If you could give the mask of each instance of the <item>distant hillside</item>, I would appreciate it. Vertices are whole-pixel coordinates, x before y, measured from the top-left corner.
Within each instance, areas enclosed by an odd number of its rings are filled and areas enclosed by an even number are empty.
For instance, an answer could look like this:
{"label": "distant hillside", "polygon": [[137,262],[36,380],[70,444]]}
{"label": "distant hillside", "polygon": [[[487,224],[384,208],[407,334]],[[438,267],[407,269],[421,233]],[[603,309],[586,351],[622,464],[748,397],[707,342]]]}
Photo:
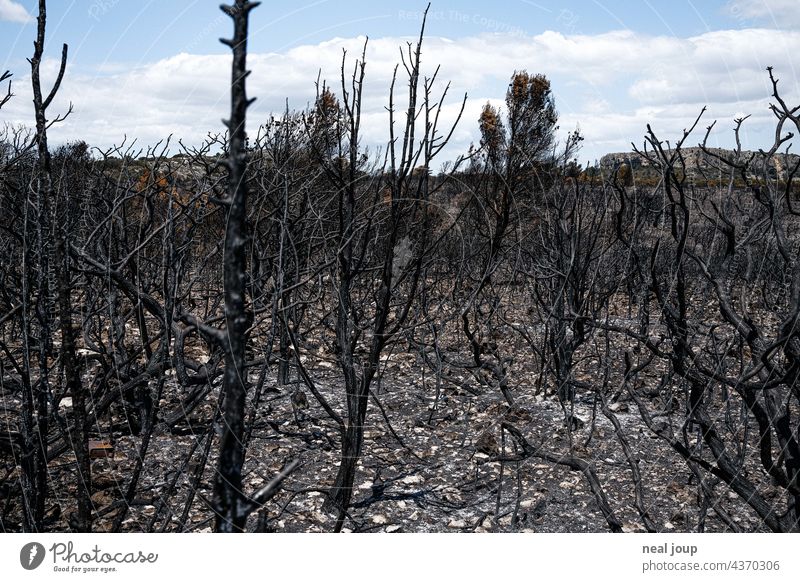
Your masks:
{"label": "distant hillside", "polygon": [[[735,160],[736,153],[731,150],[716,148],[708,148],[710,154],[697,147],[691,147],[682,149],[688,175],[696,178],[701,177],[708,179],[714,179],[730,175],[730,167],[720,161],[715,155],[727,160]],[[631,168],[636,178],[655,177],[658,173],[649,160],[635,152],[609,153],[600,159],[601,169],[613,170],[625,165]],[[770,178],[785,179],[798,163],[800,156],[793,154],[777,154],[768,162],[767,173]],[[752,167],[753,172],[757,171],[760,177],[764,176],[758,152],[742,151],[740,160],[744,161],[755,155]]]}

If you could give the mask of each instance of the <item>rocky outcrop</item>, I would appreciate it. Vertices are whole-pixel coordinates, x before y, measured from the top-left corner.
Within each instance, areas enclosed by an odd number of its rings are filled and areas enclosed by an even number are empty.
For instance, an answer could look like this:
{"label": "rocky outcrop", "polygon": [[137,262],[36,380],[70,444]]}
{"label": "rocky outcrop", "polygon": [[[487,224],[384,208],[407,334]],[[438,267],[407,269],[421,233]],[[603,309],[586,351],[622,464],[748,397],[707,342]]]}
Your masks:
{"label": "rocky outcrop", "polygon": [[[793,154],[776,154],[766,161],[763,154],[757,151],[744,151],[737,157],[736,151],[718,148],[710,148],[706,151],[699,147],[682,148],[687,174],[696,176],[715,177],[722,171],[727,175],[730,171],[730,166],[722,162],[719,158],[740,164],[751,159],[750,168],[750,173],[763,178],[765,174],[771,178],[785,179],[798,163],[800,156]],[[659,170],[647,158],[635,152],[608,153],[599,160],[601,168],[613,170],[623,165],[627,165],[635,172],[653,173]]]}

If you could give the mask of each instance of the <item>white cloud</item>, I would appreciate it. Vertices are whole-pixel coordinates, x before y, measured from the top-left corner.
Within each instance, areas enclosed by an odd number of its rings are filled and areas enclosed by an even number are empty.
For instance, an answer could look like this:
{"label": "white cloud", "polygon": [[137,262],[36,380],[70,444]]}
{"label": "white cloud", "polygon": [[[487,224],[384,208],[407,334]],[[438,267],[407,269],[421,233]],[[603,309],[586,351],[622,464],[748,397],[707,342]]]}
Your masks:
{"label": "white cloud", "polygon": [[790,28],[800,26],[800,11],[796,0],[731,0],[726,7],[730,16],[741,21],[754,20],[778,28]]}
{"label": "white cloud", "polygon": [[[628,149],[631,141],[640,143],[648,122],[671,139],[691,123],[704,105],[709,105],[707,120],[720,119],[720,128],[727,136],[728,120],[743,110],[754,114],[747,125],[752,147],[762,147],[770,136],[768,104],[771,89],[765,69],[770,64],[783,79],[780,86],[788,102],[800,103],[800,94],[791,58],[800,52],[800,31],[751,29],[710,32],[693,38],[653,37],[626,31],[593,35],[564,35],[550,31],[536,36],[487,34],[455,40],[427,37],[423,57],[423,72],[431,74],[440,63],[438,91],[446,80],[452,81],[447,104],[442,116],[442,126],[455,120],[464,91],[470,93],[467,106],[448,156],[463,152],[477,137],[477,117],[487,99],[502,106],[507,83],[514,70],[541,72],[551,78],[564,132],[579,124],[586,138],[583,158],[594,158],[608,151]],[[104,147],[120,141],[124,134],[142,144],[152,144],[169,134],[196,145],[210,132],[222,132],[221,118],[227,116],[230,56],[181,54],[155,62],[123,69],[88,71],[70,67],[58,98],[51,107],[50,117],[73,102],[76,111],[65,123],[52,129],[53,142],[79,138]],[[294,48],[282,53],[249,55],[248,93],[259,98],[251,110],[249,130],[268,119],[271,112],[281,113],[288,97],[290,109],[304,109],[312,100],[318,71],[339,95],[342,48],[348,51],[348,71],[363,48],[364,38],[348,38]],[[373,146],[386,143],[388,91],[400,47],[409,39],[396,37],[369,40],[364,98],[363,140]],[[16,98],[2,109],[5,120],[31,123],[29,79],[21,77],[15,86]],[[58,70],[55,60],[43,63],[43,75],[52,79]],[[397,108],[405,82],[401,66],[395,101]]]}
{"label": "white cloud", "polygon": [[23,23],[27,23],[33,20],[33,19],[24,6],[12,0],[0,0],[0,21],[6,21]]}
{"label": "white cloud", "polygon": [[769,97],[771,91],[765,67],[772,66],[786,76],[793,76],[793,56],[800,47],[800,32],[762,29],[750,29],[741,31],[716,31],[687,39],[682,49],[670,58],[653,61],[644,66],[641,75],[630,85],[630,94],[641,103],[684,103],[688,102],[729,103]]}

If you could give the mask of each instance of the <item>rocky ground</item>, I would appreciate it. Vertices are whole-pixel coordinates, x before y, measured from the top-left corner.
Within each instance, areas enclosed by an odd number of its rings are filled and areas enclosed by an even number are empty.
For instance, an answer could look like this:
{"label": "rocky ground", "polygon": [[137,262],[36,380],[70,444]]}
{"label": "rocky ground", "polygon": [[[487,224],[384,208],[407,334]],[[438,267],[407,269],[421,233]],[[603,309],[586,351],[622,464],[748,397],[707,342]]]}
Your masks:
{"label": "rocky ground", "polygon": [[[520,450],[509,433],[500,429],[504,420],[518,428],[529,443],[555,455],[571,454],[592,464],[610,506],[623,531],[646,531],[635,505],[632,473],[613,425],[586,396],[579,396],[573,414],[576,420],[568,427],[557,399],[516,390],[517,405],[511,410],[497,391],[477,396],[445,385],[437,402],[432,380],[423,377],[413,354],[392,355],[370,405],[363,456],[359,462],[353,504],[345,530],[364,532],[605,532],[610,529],[583,472],[537,457],[501,462],[496,458],[517,456]],[[248,521],[252,531],[323,532],[332,530],[335,517],[322,510],[326,488],[332,483],[339,457],[336,427],[309,393],[309,407],[296,419],[290,398],[291,386],[278,392],[267,383],[249,444],[244,479],[246,491],[253,492],[266,484],[289,460],[300,459],[300,466],[284,484],[284,490]],[[139,488],[124,520],[122,531],[176,531],[183,522],[187,531],[211,531],[214,516],[210,508],[216,439],[211,444],[208,463],[201,463],[217,401],[214,393],[171,433],[156,434],[150,443]],[[729,531],[712,505],[727,513],[743,531],[763,531],[758,515],[723,485],[710,482],[715,502],[704,510],[699,487],[686,464],[643,424],[635,403],[622,398],[612,406],[642,475],[643,507],[659,531]],[[118,512],[141,447],[141,438],[129,435],[113,438],[114,456],[91,461],[97,531],[108,530]],[[52,530],[66,530],[74,502],[75,466],[67,453],[51,464],[52,505],[49,509]],[[320,389],[335,407],[343,404],[333,365],[325,361],[311,362]],[[765,480],[754,466],[750,478]],[[168,384],[164,406],[173,398]]]}

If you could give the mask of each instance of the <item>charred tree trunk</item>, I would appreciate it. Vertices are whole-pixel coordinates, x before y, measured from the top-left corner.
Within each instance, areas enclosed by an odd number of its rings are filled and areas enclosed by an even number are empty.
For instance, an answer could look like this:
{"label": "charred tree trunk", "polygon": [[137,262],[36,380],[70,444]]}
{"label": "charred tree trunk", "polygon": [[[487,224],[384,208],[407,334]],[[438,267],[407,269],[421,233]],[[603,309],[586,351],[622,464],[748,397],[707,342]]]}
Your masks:
{"label": "charred tree trunk", "polygon": [[223,382],[224,402],[224,427],[220,445],[219,461],[215,489],[216,530],[220,532],[244,531],[247,514],[243,509],[244,501],[241,472],[244,460],[243,442],[246,394],[245,350],[247,329],[252,319],[245,303],[246,280],[246,200],[247,196],[246,175],[247,163],[245,126],[247,109],[251,102],[246,96],[246,61],[249,12],[259,3],[237,0],[234,6],[223,5],[222,10],[232,18],[234,25],[233,40],[223,39],[223,43],[231,47],[233,54],[231,93],[231,118],[226,122],[230,139],[226,162],[229,172],[226,204],[228,208],[224,250],[224,273],[226,330],[223,341],[225,352],[225,370]]}
{"label": "charred tree trunk", "polygon": [[[33,522],[26,525],[30,528],[39,532],[42,526],[48,485],[47,452],[50,384],[48,362],[53,353],[51,324],[53,311],[51,251],[52,231],[52,204],[54,196],[50,154],[48,147],[46,111],[58,91],[66,67],[67,45],[63,45],[59,74],[47,97],[43,97],[40,79],[40,67],[44,49],[46,21],[46,0],[40,0],[37,22],[37,38],[34,44],[34,53],[31,62],[33,100],[36,123],[37,159],[36,192],[37,201],[36,208],[38,294],[36,304],[36,314],[39,324],[39,378],[34,391],[36,411],[36,428],[33,467],[34,471]],[[66,340],[62,348],[69,389],[74,390],[75,369],[74,345]],[[66,283],[60,289],[60,293],[67,293],[67,301],[60,300],[62,336],[69,340],[71,336],[71,327],[69,323],[69,287]],[[88,494],[79,471],[78,488],[79,507],[88,507]],[[76,453],[81,468],[81,450],[87,446],[84,441],[77,444]],[[59,284],[64,283],[68,275],[62,271],[59,277]],[[62,243],[59,247],[63,257],[64,248]]]}
{"label": "charred tree trunk", "polygon": [[[429,169],[435,156],[449,140],[453,130],[443,135],[439,134],[438,121],[446,89],[438,100],[431,96],[433,78],[422,78],[420,74],[421,53],[425,27],[426,9],[417,46],[409,46],[403,60],[408,76],[408,98],[403,132],[395,137],[394,91],[396,71],[391,85],[388,108],[390,133],[386,179],[379,187],[390,196],[384,224],[375,224],[377,205],[363,204],[363,169],[358,168],[367,157],[360,149],[360,129],[366,46],[353,71],[348,88],[342,61],[343,126],[347,128],[338,138],[341,154],[328,169],[339,185],[336,287],[336,349],[346,397],[347,416],[342,431],[342,453],[340,465],[326,503],[326,509],[339,511],[334,531],[341,531],[352,497],[357,464],[364,446],[364,427],[372,383],[378,374],[383,351],[389,342],[407,330],[406,323],[421,286],[422,265],[436,245],[428,240],[428,223],[421,210],[429,201]],[[365,297],[356,291],[372,270],[365,265],[368,247],[374,253],[374,271],[381,274],[372,281],[373,291]],[[410,247],[402,259],[397,251],[403,232]],[[424,120],[422,133],[415,136],[416,120]],[[373,312],[367,321],[363,312]],[[341,135],[346,133],[346,145]]]}

